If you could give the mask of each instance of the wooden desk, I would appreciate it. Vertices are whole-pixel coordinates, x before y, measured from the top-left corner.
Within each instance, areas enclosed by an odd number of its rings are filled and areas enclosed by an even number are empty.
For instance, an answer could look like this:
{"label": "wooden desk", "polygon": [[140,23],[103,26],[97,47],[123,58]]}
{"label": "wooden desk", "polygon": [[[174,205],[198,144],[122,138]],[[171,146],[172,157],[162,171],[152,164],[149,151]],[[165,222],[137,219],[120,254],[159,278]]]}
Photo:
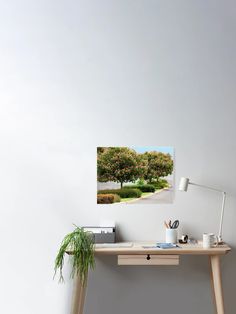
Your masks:
{"label": "wooden desk", "polygon": [[[117,256],[118,265],[143,265],[147,266],[170,265],[178,265],[181,255],[208,255],[210,262],[210,272],[215,306],[216,306],[216,314],[224,314],[224,307],[222,285],[221,281],[220,258],[221,256],[226,254],[232,249],[227,245],[222,245],[209,249],[203,249],[201,244],[192,245],[186,244],[180,245],[180,248],[172,249],[143,248],[143,246],[150,246],[154,243],[134,243],[132,247],[121,247],[99,248],[95,246],[95,256],[109,255],[113,255]],[[72,314],[83,314],[84,303],[86,291],[86,285],[82,286],[78,277],[75,281],[74,295],[72,309]]]}

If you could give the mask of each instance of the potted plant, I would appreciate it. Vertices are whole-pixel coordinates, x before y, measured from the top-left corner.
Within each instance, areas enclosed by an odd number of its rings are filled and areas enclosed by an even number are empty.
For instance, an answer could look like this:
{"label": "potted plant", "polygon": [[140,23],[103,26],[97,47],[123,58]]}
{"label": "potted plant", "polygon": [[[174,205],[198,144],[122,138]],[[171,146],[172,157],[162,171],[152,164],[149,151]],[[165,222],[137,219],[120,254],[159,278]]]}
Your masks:
{"label": "potted plant", "polygon": [[63,240],[55,260],[55,268],[54,266],[55,271],[54,278],[58,270],[60,274],[59,282],[64,282],[63,272],[63,268],[64,264],[65,254],[69,254],[71,261],[72,266],[70,275],[72,279],[75,276],[79,276],[82,285],[84,285],[86,281],[87,275],[89,268],[93,269],[95,265],[94,250],[94,240],[93,235],[89,232],[84,231],[82,227],[75,226],[74,231],[66,235]]}

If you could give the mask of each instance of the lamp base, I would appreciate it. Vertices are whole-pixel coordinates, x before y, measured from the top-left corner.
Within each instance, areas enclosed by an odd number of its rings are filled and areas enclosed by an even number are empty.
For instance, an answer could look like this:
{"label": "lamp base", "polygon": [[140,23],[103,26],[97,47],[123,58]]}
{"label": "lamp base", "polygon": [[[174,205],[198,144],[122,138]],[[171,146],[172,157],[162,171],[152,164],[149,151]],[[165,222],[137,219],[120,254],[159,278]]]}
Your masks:
{"label": "lamp base", "polygon": [[218,245],[222,245],[225,244],[221,236],[218,236],[217,239],[217,243]]}

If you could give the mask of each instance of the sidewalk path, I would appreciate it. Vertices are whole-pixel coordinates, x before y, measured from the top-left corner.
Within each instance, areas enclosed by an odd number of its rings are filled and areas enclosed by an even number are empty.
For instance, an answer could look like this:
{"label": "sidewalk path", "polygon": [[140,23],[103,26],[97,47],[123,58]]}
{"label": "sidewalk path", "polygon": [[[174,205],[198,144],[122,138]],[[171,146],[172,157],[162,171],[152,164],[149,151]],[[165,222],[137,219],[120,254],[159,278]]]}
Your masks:
{"label": "sidewalk path", "polygon": [[161,191],[160,193],[155,193],[147,197],[138,199],[134,201],[130,202],[130,204],[157,204],[172,203],[174,198],[174,192],[172,188],[170,189]]}

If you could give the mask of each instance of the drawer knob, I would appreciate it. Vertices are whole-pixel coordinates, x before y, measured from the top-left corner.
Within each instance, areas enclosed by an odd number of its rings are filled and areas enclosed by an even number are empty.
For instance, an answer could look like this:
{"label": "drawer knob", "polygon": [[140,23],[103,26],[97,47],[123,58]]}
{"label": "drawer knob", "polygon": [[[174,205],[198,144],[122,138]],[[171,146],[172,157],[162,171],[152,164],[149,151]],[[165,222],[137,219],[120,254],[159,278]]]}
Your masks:
{"label": "drawer knob", "polygon": [[148,254],[146,258],[148,259],[146,260],[150,260],[151,258],[149,254]]}

